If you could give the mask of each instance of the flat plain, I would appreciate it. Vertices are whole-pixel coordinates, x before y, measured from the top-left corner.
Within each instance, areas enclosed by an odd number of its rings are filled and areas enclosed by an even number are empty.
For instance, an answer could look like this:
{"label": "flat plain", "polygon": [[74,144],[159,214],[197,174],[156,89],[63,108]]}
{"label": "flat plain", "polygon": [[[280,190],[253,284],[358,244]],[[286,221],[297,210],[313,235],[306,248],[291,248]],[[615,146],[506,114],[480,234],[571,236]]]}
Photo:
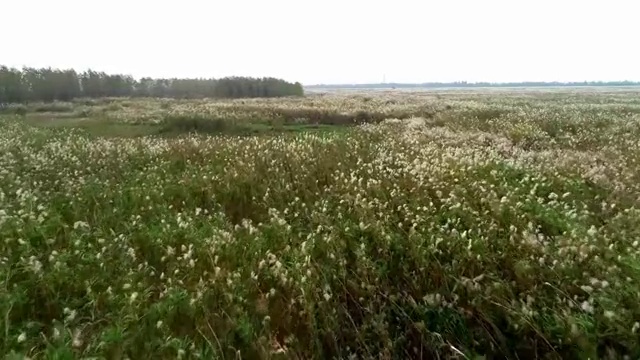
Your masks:
{"label": "flat plain", "polygon": [[0,116],[0,279],[0,352],[18,358],[222,358],[355,358],[639,358],[640,346],[640,91],[630,88],[538,89],[314,92],[299,98],[225,100],[105,99],[8,106]]}

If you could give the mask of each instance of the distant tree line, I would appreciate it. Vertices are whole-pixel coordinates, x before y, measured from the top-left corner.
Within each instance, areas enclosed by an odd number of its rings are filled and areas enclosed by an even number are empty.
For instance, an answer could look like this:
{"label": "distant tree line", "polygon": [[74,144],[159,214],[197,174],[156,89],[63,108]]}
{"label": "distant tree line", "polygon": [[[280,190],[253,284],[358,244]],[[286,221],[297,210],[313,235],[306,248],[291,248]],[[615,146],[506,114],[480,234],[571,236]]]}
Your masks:
{"label": "distant tree line", "polygon": [[303,96],[303,86],[299,83],[291,83],[280,79],[269,78],[231,77],[219,79],[160,79],[144,78],[137,80],[127,75],[112,75],[91,70],[79,73],[72,69],[64,70],[48,68],[25,68],[21,70],[0,65],[0,103],[23,103],[31,101],[66,101],[81,97],[95,98],[104,97],[159,97],[182,98],[236,98],[261,97]]}
{"label": "distant tree line", "polygon": [[592,86],[640,86],[640,82],[626,81],[611,81],[607,82],[597,81],[571,82],[512,82],[502,83],[480,82],[469,82],[462,81],[458,82],[451,82],[447,83],[441,82],[417,83],[382,83],[360,84],[326,84],[310,85],[305,87],[312,89],[314,88],[333,89],[379,89],[402,88],[468,88],[491,87],[569,87]]}

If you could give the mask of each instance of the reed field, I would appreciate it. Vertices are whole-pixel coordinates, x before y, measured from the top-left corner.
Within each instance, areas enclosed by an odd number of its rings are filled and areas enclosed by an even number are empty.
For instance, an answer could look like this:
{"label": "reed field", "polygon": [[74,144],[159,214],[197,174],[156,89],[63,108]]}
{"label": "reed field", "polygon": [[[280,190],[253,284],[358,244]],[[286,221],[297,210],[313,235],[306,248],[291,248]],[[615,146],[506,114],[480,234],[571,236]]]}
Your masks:
{"label": "reed field", "polygon": [[530,90],[341,91],[285,98],[197,100],[110,98],[5,106],[0,113],[0,351],[10,359],[446,359],[559,359],[640,359],[640,89],[582,89]]}

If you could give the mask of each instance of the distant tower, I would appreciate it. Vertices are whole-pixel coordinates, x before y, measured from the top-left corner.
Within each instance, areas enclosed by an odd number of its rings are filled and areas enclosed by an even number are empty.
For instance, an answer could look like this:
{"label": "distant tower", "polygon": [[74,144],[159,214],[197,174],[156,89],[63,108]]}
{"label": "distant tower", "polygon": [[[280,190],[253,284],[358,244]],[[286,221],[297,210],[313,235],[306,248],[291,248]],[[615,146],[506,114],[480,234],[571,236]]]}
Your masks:
{"label": "distant tower", "polygon": [[386,82],[386,74],[383,74],[383,79],[382,83],[385,84]]}

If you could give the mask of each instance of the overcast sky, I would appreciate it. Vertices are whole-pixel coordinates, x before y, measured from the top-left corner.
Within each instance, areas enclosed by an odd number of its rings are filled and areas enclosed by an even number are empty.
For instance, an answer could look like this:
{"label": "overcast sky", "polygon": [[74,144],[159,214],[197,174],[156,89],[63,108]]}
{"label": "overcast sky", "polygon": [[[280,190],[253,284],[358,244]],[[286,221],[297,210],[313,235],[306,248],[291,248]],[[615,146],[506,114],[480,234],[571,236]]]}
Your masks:
{"label": "overcast sky", "polygon": [[381,82],[386,74],[386,82],[458,81],[523,81],[640,80],[640,0],[634,0],[481,0],[368,0],[176,0],[0,0],[0,64],[18,67],[29,66],[103,70],[108,73],[123,73],[135,76],[170,77],[273,76],[305,84]]}

